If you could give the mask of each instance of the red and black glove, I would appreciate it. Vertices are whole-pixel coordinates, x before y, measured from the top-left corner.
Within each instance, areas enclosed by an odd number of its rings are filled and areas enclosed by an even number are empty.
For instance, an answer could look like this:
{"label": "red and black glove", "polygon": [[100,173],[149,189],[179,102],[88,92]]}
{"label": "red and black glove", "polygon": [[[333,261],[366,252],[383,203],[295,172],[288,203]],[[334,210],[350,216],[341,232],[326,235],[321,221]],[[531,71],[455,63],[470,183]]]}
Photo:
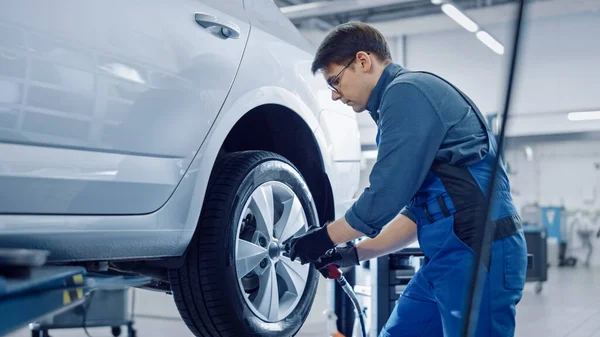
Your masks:
{"label": "red and black glove", "polygon": [[327,253],[322,256],[314,263],[315,267],[319,270],[324,277],[330,278],[330,272],[328,266],[333,264],[339,268],[346,268],[356,266],[360,264],[356,248],[350,241],[345,247],[336,247],[327,251]]}
{"label": "red and black glove", "polygon": [[294,261],[298,257],[302,265],[310,262],[314,263],[324,254],[335,246],[329,236],[327,232],[326,226],[320,227],[315,226],[310,228],[308,232],[297,237],[291,238],[288,244],[290,260]]}

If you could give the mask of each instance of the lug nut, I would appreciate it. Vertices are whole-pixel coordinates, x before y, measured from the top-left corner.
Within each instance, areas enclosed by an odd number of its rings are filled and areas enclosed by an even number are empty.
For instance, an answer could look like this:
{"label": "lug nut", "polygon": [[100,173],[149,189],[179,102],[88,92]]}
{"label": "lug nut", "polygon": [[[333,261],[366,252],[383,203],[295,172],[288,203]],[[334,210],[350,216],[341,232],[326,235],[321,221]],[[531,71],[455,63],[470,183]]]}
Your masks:
{"label": "lug nut", "polygon": [[267,259],[263,259],[260,263],[260,267],[263,268],[265,268],[267,265]]}
{"label": "lug nut", "polygon": [[263,247],[267,246],[266,245],[266,240],[262,237],[260,237],[259,240],[259,245]]}

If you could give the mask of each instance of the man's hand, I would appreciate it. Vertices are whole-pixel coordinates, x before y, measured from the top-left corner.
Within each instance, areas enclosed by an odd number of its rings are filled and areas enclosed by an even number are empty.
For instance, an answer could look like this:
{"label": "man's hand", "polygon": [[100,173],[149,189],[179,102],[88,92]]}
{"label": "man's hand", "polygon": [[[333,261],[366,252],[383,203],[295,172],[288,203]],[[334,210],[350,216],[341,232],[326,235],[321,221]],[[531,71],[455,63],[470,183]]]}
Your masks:
{"label": "man's hand", "polygon": [[329,250],[326,254],[322,256],[314,263],[316,268],[320,271],[322,275],[328,278],[329,272],[327,268],[329,265],[333,264],[340,268],[346,268],[356,266],[360,264],[356,248],[350,241],[346,247],[336,247]]}
{"label": "man's hand", "polygon": [[290,252],[290,258],[293,262],[298,257],[302,265],[311,262],[316,262],[320,256],[324,255],[329,250],[335,247],[328,234],[326,226],[322,227],[315,227],[310,228],[308,232],[300,236],[292,238],[289,242]]}

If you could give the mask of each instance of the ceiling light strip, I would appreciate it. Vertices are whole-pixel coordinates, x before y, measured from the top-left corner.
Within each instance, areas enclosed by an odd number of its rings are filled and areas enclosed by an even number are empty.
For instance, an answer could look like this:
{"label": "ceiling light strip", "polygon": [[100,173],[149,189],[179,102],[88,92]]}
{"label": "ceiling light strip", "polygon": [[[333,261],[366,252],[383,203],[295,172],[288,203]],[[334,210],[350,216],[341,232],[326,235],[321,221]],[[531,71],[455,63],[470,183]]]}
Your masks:
{"label": "ceiling light strip", "polygon": [[503,55],[505,51],[503,45],[488,33],[480,28],[477,23],[470,18],[450,1],[444,0],[429,0],[436,5],[441,5],[441,10],[449,17],[469,32],[474,33],[478,39],[490,49],[499,55]]}

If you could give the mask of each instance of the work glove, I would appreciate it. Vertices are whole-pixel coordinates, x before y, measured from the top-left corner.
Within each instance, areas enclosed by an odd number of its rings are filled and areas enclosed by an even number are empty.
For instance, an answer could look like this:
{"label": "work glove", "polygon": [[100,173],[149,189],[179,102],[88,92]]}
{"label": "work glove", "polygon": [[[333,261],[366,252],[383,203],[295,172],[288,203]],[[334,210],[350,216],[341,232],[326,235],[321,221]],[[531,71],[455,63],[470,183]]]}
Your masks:
{"label": "work glove", "polygon": [[328,271],[327,267],[332,264],[340,268],[347,268],[355,266],[360,265],[360,264],[356,248],[352,242],[348,242],[346,247],[341,247],[339,246],[329,250],[314,263],[315,267],[319,270],[324,277],[328,278],[329,271]]}
{"label": "work glove", "polygon": [[292,238],[288,243],[289,247],[289,258],[293,261],[298,257],[302,265],[311,262],[315,262],[319,257],[323,255],[329,250],[335,246],[329,236],[327,232],[326,226],[321,227],[313,226],[305,234]]}

